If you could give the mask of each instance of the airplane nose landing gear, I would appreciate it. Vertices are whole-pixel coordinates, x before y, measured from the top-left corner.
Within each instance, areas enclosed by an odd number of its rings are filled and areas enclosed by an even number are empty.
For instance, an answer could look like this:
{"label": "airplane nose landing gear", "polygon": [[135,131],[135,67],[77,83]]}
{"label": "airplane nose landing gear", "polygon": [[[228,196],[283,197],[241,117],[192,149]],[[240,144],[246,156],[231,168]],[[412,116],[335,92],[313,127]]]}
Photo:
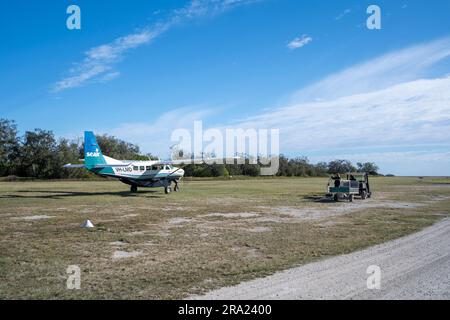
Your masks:
{"label": "airplane nose landing gear", "polygon": [[131,193],[136,193],[138,189],[137,186],[138,185],[131,185],[130,190]]}
{"label": "airplane nose landing gear", "polygon": [[175,181],[175,185],[174,190],[175,192],[179,192],[180,190],[179,186],[177,181]]}

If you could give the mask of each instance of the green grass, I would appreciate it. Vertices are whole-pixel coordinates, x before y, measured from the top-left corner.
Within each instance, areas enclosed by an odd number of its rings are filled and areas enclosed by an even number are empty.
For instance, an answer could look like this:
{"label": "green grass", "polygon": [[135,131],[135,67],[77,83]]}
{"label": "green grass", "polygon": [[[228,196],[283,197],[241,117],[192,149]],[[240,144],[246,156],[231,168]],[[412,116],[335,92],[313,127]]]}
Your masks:
{"label": "green grass", "polygon": [[[162,189],[142,189],[136,194],[129,194],[127,186],[115,181],[92,181],[0,182],[0,299],[174,299],[270,274],[277,271],[331,256],[346,253],[386,241],[417,231],[449,215],[450,193],[450,178],[383,178],[373,179],[375,198],[366,202],[357,200],[354,204],[315,202],[324,194],[327,178],[279,178],[213,181],[209,180],[184,181],[181,192],[165,195]],[[81,269],[81,290],[66,290],[66,267],[77,264]],[[131,252],[138,251],[140,255],[132,258],[112,259],[116,250]],[[78,226],[86,219],[91,219],[97,228],[86,231]],[[26,220],[22,218],[44,214],[52,218],[40,220]],[[117,245],[118,240],[125,245]],[[306,211],[308,219],[303,216]]]}

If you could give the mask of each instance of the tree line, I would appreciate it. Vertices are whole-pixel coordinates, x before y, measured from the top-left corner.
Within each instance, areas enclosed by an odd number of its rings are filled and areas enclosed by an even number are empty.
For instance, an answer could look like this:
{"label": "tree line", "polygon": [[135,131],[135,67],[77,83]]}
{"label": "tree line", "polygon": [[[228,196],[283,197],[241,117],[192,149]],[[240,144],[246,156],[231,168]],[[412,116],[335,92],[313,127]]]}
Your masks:
{"label": "tree line", "polygon": [[[76,141],[63,138],[57,139],[52,131],[37,129],[26,132],[20,137],[15,121],[0,118],[0,177],[11,176],[36,178],[41,179],[68,179],[92,178],[94,175],[83,169],[64,169],[63,165],[69,163],[79,163],[79,160],[84,158],[84,143],[80,140]],[[281,155],[279,159],[279,168],[277,176],[289,176],[306,177],[325,176],[330,173],[343,173],[355,171],[362,171],[377,175],[378,167],[373,163],[357,163],[356,168],[349,160],[335,160],[327,163],[323,162],[313,164],[305,157],[290,158]],[[214,164],[188,165],[184,167],[185,176],[202,177],[253,176],[260,175],[261,165],[239,164],[226,165]],[[143,154],[137,145],[124,141],[108,135],[97,135],[97,140],[103,154],[119,159],[136,160],[153,160],[158,159],[151,154]]]}

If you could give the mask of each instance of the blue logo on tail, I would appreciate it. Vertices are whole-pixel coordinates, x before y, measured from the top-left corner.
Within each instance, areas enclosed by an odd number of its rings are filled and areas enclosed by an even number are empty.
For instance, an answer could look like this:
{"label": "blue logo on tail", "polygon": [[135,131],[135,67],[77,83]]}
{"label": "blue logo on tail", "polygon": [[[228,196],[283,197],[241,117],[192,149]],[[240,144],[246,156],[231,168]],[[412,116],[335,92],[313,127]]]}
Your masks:
{"label": "blue logo on tail", "polygon": [[97,142],[97,139],[92,131],[85,131],[84,136],[84,150],[85,164],[86,168],[91,169],[96,165],[105,164],[106,162],[103,156],[100,148]]}

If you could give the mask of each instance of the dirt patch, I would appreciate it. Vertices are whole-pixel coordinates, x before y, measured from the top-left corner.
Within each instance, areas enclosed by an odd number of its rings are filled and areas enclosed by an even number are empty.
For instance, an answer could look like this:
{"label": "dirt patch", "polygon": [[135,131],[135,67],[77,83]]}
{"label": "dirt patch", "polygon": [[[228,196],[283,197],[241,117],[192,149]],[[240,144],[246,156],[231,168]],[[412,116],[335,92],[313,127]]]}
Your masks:
{"label": "dirt patch", "polygon": [[256,222],[263,223],[287,223],[293,222],[297,221],[293,218],[287,217],[274,216],[267,215],[269,216],[262,217],[255,219]]}
{"label": "dirt patch", "polygon": [[178,218],[174,218],[169,220],[168,223],[171,225],[177,225],[191,222],[192,220],[191,218],[179,217]]}
{"label": "dirt patch", "polygon": [[112,259],[116,259],[114,260],[120,259],[133,258],[138,256],[142,254],[142,252],[140,251],[134,251],[130,252],[122,251],[115,251],[113,254]]}
{"label": "dirt patch", "polygon": [[238,246],[231,248],[232,251],[237,252],[248,258],[258,258],[262,256],[262,255],[261,251],[256,248],[246,247],[241,247]]}
{"label": "dirt patch", "polygon": [[129,232],[128,235],[132,236],[139,235],[143,235],[146,233],[143,231],[132,231],[134,232]]}
{"label": "dirt patch", "polygon": [[223,196],[225,197],[210,197],[204,202],[208,205],[212,205],[216,206],[218,205],[223,206],[223,205],[227,206],[234,205],[239,203],[243,203],[247,204],[255,201],[251,199],[243,199],[235,197],[227,197]]}
{"label": "dirt patch", "polygon": [[449,200],[450,198],[449,196],[441,196],[437,195],[439,196],[431,196],[428,202],[437,202],[442,201]]}
{"label": "dirt patch", "polygon": [[259,217],[260,215],[259,213],[251,212],[240,212],[236,213],[211,213],[203,216],[210,217],[215,217],[234,218],[250,218]]}
{"label": "dirt patch", "polygon": [[425,204],[421,203],[400,202],[392,201],[385,201],[367,200],[365,201],[361,201],[350,203],[341,202],[339,203],[334,203],[328,206],[321,208],[315,208],[309,207],[307,208],[285,207],[270,208],[271,212],[277,214],[287,216],[297,219],[304,220],[314,220],[337,216],[343,215],[366,209],[384,208],[397,209],[413,209],[425,206]]}
{"label": "dirt patch", "polygon": [[94,213],[98,210],[91,208],[86,208],[81,210],[78,212],[84,214],[89,213]]}
{"label": "dirt patch", "polygon": [[158,233],[159,236],[164,237],[170,237],[171,235],[171,233],[169,231],[165,230],[161,231]]}
{"label": "dirt patch", "polygon": [[246,231],[254,233],[259,233],[270,232],[272,229],[268,227],[255,227],[253,228],[245,229]]}
{"label": "dirt patch", "polygon": [[121,218],[131,218],[141,216],[138,214],[128,214],[121,216]]}
{"label": "dirt patch", "polygon": [[185,211],[188,209],[184,207],[165,207],[167,208],[163,208],[160,210],[168,212],[169,211]]}
{"label": "dirt patch", "polygon": [[262,256],[261,252],[258,249],[254,248],[249,248],[246,252],[248,258],[257,258]]}
{"label": "dirt patch", "polygon": [[330,220],[328,221],[327,221],[316,224],[317,226],[322,227],[336,226],[337,225],[342,224],[342,222],[335,221],[331,220]]}
{"label": "dirt patch", "polygon": [[119,241],[110,242],[110,245],[117,246],[124,246],[128,244],[126,241],[119,240]]}
{"label": "dirt patch", "polygon": [[47,219],[54,218],[54,216],[40,215],[32,215],[34,216],[17,217],[12,218],[12,219],[17,220],[25,220],[29,221],[38,220],[42,220]]}

